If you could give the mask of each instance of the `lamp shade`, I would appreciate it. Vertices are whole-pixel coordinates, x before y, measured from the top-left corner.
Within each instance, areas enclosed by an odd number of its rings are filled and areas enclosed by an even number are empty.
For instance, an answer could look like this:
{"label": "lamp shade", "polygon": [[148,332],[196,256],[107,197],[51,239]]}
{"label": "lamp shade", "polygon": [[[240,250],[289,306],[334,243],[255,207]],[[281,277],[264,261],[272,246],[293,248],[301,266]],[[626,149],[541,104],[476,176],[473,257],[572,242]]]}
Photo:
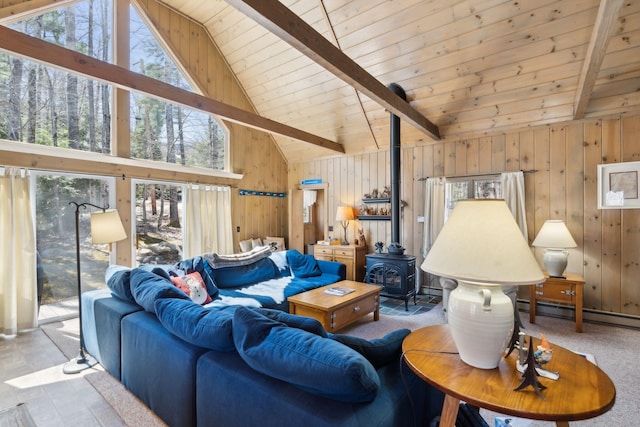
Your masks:
{"label": "lamp shade", "polygon": [[541,283],[545,278],[536,261],[534,256],[504,200],[490,199],[481,200],[463,200],[459,201],[438,236],[421,267],[425,271],[443,277],[485,283],[519,285]]}
{"label": "lamp shade", "polygon": [[336,219],[338,221],[348,221],[356,219],[353,212],[353,208],[344,206],[340,206],[337,210]]}
{"label": "lamp shade", "polygon": [[92,242],[95,244],[103,244],[116,242],[125,239],[127,236],[117,211],[115,210],[108,210],[104,211],[91,213],[91,230]]}
{"label": "lamp shade", "polygon": [[551,248],[572,248],[577,246],[576,243],[565,224],[562,220],[546,220],[533,242],[532,245],[536,247]]}

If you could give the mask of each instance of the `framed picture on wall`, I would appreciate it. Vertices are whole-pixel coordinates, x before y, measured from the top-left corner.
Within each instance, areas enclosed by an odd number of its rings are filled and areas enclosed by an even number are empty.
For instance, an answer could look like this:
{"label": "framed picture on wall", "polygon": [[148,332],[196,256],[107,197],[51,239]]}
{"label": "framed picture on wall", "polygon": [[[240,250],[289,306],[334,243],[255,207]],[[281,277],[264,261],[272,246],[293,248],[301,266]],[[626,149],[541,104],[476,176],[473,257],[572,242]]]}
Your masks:
{"label": "framed picture on wall", "polygon": [[640,208],[640,162],[626,162],[622,163],[602,164],[597,166],[598,196],[598,209],[621,209]]}

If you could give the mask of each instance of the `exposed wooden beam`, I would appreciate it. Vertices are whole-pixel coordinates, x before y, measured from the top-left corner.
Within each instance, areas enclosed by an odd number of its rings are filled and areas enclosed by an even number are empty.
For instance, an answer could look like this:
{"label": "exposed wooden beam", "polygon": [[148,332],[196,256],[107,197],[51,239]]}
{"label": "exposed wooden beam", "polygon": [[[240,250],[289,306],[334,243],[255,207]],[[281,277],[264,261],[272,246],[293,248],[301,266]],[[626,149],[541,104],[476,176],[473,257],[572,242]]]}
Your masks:
{"label": "exposed wooden beam", "polygon": [[590,41],[581,72],[575,96],[574,105],[574,119],[578,120],[583,118],[587,108],[594,85],[607,49],[612,29],[618,18],[620,8],[624,0],[601,0]]}
{"label": "exposed wooden beam", "polygon": [[359,90],[394,114],[408,122],[434,139],[439,140],[440,136],[438,128],[405,101],[391,91],[309,25],[283,5],[278,0],[225,0],[231,5],[279,37],[336,76]]}
{"label": "exposed wooden beam", "polygon": [[216,115],[221,118],[241,125],[295,139],[341,153],[345,153],[343,145],[238,108],[198,94],[193,93],[129,70],[27,35],[0,25],[0,49],[30,59],[82,75],[92,79],[111,84],[115,86]]}

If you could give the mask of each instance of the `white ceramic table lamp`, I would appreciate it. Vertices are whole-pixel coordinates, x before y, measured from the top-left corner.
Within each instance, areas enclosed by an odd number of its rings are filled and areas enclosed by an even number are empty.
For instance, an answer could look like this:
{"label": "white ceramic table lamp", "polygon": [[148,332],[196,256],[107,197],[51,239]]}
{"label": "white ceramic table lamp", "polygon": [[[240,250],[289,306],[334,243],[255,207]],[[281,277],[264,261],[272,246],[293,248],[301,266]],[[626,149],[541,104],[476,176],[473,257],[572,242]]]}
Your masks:
{"label": "white ceramic table lamp", "polygon": [[546,220],[532,244],[533,246],[546,248],[543,260],[547,272],[550,277],[564,277],[564,272],[566,268],[569,252],[564,249],[568,248],[572,248],[577,246],[568,229],[562,220]]}
{"label": "white ceramic table lamp", "polygon": [[509,342],[514,325],[514,309],[512,301],[502,290],[502,285],[528,285],[542,282],[546,279],[504,200],[462,200],[458,202],[421,266],[422,270],[443,277],[452,278],[458,280],[458,287],[450,293],[447,311],[451,333],[461,359],[466,363],[477,368],[490,369],[496,368]]}

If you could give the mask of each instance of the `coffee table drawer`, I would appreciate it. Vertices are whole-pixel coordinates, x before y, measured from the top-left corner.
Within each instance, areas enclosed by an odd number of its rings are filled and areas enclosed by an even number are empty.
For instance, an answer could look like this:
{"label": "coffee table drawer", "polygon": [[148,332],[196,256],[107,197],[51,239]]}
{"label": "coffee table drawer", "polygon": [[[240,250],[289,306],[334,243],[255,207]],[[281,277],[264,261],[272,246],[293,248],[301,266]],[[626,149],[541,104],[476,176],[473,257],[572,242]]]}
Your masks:
{"label": "coffee table drawer", "polygon": [[362,299],[354,301],[329,313],[329,326],[328,331],[333,331],[341,328],[368,314],[373,312],[377,309],[378,303],[378,295],[371,295]]}

